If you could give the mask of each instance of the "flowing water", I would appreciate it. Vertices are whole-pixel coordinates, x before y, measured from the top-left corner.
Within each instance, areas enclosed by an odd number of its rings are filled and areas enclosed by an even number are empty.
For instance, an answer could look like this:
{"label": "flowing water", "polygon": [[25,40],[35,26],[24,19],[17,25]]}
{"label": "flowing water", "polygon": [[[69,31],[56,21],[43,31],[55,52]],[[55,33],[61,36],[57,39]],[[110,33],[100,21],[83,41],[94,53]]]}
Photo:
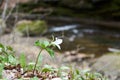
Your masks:
{"label": "flowing water", "polygon": [[109,47],[110,49],[114,49],[116,50],[120,49],[120,30],[114,29],[107,29],[103,27],[99,26],[97,28],[97,26],[76,24],[60,24],[62,25],[58,24],[60,25],[50,25],[50,26],[48,34],[50,35],[47,36],[53,35],[58,37],[63,38],[64,42],[62,45],[62,51],[74,50],[78,48],[81,50],[78,52],[83,53],[92,54],[96,54],[96,56],[99,56],[105,53],[109,52]]}

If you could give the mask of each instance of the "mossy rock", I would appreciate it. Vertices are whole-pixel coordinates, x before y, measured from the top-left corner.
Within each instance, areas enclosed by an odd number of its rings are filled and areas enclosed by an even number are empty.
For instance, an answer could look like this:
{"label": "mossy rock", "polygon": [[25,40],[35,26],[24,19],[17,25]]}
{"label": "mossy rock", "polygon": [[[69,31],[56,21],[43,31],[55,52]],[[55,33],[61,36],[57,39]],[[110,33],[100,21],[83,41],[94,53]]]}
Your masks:
{"label": "mossy rock", "polygon": [[25,36],[29,35],[30,36],[35,36],[43,34],[47,31],[47,25],[45,21],[41,20],[32,21],[28,20],[21,20],[23,21],[19,21],[16,25],[16,27],[15,31],[19,33],[21,34],[19,35]]}

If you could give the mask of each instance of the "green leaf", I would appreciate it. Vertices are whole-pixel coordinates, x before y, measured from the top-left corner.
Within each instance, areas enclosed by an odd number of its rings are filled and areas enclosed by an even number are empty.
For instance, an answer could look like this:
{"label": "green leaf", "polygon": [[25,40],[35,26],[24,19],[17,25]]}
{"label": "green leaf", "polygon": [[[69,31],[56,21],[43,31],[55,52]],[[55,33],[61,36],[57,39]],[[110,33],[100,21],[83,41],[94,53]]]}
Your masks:
{"label": "green leaf", "polygon": [[9,46],[7,46],[7,49],[11,51],[13,51],[13,48]]}
{"label": "green leaf", "polygon": [[34,62],[30,62],[29,64],[28,62],[27,69],[28,70],[33,70],[35,63]]}
{"label": "green leaf", "polygon": [[0,48],[4,48],[4,45],[0,43]]}
{"label": "green leaf", "polygon": [[26,67],[27,61],[26,63],[26,58],[24,54],[21,54],[20,57],[20,61],[19,59],[20,63],[20,64],[23,68]]}
{"label": "green leaf", "polygon": [[4,68],[4,65],[0,63],[0,79],[2,76],[2,72]]}
{"label": "green leaf", "polygon": [[52,70],[48,68],[45,68],[41,71],[44,72],[50,72]]}
{"label": "green leaf", "polygon": [[47,41],[41,41],[39,40],[35,42],[35,46],[38,46],[44,49],[49,46],[50,43]]}
{"label": "green leaf", "polygon": [[43,41],[44,46],[47,47],[48,47],[50,43],[47,41]]}
{"label": "green leaf", "polygon": [[42,68],[42,72],[49,72],[53,70],[53,68],[49,65],[45,65],[43,69]]}
{"label": "green leaf", "polygon": [[18,63],[18,62],[15,57],[14,57],[11,55],[8,56],[8,60],[11,64],[15,64],[14,65]]}
{"label": "green leaf", "polygon": [[4,47],[0,42],[0,53],[2,53],[4,48]]}
{"label": "green leaf", "polygon": [[34,77],[29,80],[40,80],[36,77]]}
{"label": "green leaf", "polygon": [[0,56],[0,63],[4,63],[8,62],[8,57],[1,55]]}
{"label": "green leaf", "polygon": [[52,49],[48,48],[46,48],[46,50],[53,59],[54,56],[54,51]]}
{"label": "green leaf", "polygon": [[76,74],[79,75],[80,73],[80,72],[77,68],[76,70]]}
{"label": "green leaf", "polygon": [[38,39],[35,43],[34,42],[35,46],[40,46],[41,44],[39,40]]}

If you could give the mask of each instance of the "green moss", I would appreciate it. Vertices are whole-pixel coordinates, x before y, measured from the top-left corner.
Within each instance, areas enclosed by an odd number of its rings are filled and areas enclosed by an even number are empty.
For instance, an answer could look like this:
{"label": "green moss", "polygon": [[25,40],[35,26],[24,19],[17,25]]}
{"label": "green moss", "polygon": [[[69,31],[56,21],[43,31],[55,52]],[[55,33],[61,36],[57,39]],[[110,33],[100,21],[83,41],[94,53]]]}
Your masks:
{"label": "green moss", "polygon": [[22,35],[26,36],[28,31],[30,33],[28,34],[32,36],[35,35],[39,35],[44,33],[44,31],[45,33],[47,29],[47,25],[45,21],[38,20],[36,21],[27,21],[23,20],[25,21],[21,21],[16,24],[16,31],[17,31],[21,33],[22,33]]}

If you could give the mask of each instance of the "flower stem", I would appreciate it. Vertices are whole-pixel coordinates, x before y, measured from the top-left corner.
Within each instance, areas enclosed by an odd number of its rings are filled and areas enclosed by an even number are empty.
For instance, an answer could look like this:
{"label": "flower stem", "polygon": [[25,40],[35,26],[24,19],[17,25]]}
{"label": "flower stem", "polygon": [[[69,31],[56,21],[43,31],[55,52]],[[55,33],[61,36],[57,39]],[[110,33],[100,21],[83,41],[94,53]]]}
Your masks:
{"label": "flower stem", "polygon": [[35,64],[33,71],[33,76],[38,62],[39,57],[43,49],[41,49],[37,57]]}

